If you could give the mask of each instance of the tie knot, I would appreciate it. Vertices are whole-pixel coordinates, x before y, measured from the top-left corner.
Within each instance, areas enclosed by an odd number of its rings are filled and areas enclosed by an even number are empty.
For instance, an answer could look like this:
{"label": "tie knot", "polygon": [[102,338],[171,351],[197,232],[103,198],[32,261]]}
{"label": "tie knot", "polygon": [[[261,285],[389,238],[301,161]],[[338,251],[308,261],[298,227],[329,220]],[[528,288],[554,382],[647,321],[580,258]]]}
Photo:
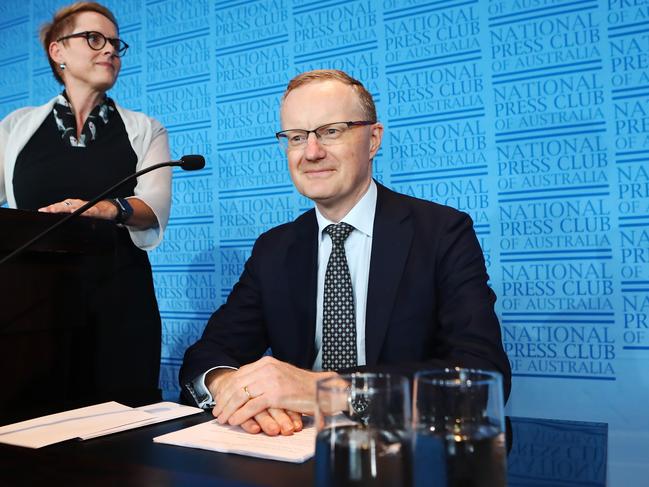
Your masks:
{"label": "tie knot", "polygon": [[337,224],[331,224],[325,227],[324,231],[328,233],[330,236],[334,245],[342,245],[352,231],[353,231],[354,227],[344,222],[341,222]]}

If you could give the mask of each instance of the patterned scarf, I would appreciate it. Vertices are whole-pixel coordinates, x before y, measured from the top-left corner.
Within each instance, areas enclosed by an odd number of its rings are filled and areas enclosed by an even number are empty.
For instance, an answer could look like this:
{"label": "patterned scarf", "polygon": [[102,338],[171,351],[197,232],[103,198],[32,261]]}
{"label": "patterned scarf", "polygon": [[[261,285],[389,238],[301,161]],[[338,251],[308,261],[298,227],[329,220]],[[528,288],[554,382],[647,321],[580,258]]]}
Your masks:
{"label": "patterned scarf", "polygon": [[53,107],[53,112],[56,123],[62,138],[65,143],[73,147],[85,147],[90,143],[96,140],[101,129],[107,125],[116,109],[113,100],[105,96],[102,102],[93,109],[88,116],[79,139],[76,138],[76,121],[74,111],[67,98],[65,91],[58,96]]}

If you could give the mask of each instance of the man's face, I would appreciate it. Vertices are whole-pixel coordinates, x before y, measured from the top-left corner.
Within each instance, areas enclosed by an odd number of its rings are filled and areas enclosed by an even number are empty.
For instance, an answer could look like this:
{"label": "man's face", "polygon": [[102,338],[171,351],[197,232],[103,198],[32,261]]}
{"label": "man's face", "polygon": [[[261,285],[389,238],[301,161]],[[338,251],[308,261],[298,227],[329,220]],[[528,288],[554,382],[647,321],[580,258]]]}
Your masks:
{"label": "man's face", "polygon": [[[384,128],[378,123],[373,125],[354,127],[347,130],[335,145],[322,145],[313,134],[309,134],[307,142],[303,147],[288,149],[287,154],[290,173],[294,184],[300,193],[314,201],[322,213],[332,221],[339,221],[357,203],[367,190],[371,179],[372,159],[379,149]],[[291,91],[285,99],[281,109],[281,118],[282,130],[297,129],[312,130],[328,123],[366,120],[357,95],[352,87],[338,81],[328,80],[308,83]]]}

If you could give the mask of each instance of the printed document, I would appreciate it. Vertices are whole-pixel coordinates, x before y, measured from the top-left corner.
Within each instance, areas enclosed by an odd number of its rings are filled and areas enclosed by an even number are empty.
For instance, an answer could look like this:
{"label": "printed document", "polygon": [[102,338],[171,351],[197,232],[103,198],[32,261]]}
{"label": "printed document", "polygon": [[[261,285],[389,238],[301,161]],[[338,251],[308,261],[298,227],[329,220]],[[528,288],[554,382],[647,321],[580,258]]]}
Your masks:
{"label": "printed document", "polygon": [[86,439],[121,431],[201,412],[201,409],[164,402],[135,409],[113,401],[45,416],[0,427],[0,443],[8,444],[30,448],[39,448],[63,441],[77,438]]}
{"label": "printed document", "polygon": [[263,433],[253,434],[247,433],[237,426],[222,425],[214,420],[154,438],[154,442],[169,444],[179,446],[209,450],[226,453],[231,453],[294,463],[301,463],[312,457],[315,452],[316,429],[314,425],[305,426],[303,430],[290,436],[268,436]]}

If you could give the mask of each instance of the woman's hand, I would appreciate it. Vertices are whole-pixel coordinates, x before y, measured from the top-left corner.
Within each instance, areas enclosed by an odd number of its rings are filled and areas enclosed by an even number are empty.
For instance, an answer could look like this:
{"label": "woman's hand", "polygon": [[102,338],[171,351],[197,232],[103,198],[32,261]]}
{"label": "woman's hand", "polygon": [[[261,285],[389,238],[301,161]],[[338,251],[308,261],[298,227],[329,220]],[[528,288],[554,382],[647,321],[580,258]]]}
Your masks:
{"label": "woman's hand", "polygon": [[[102,200],[87,210],[81,215],[85,216],[108,220],[115,220],[118,214],[117,209],[112,203]],[[88,202],[84,200],[68,198],[64,200],[39,209],[38,211],[46,213],[72,213]]]}
{"label": "woman's hand", "polygon": [[[150,228],[158,226],[157,218],[149,206],[137,197],[132,197],[127,199],[133,209],[133,213],[129,219],[125,222],[126,225],[142,229]],[[118,210],[114,204],[106,200],[102,200],[84,212],[82,216],[92,217],[102,219],[114,221],[118,214]],[[48,213],[72,213],[80,207],[84,205],[87,201],[79,199],[68,198],[60,202],[55,203],[39,209],[38,211]]]}

